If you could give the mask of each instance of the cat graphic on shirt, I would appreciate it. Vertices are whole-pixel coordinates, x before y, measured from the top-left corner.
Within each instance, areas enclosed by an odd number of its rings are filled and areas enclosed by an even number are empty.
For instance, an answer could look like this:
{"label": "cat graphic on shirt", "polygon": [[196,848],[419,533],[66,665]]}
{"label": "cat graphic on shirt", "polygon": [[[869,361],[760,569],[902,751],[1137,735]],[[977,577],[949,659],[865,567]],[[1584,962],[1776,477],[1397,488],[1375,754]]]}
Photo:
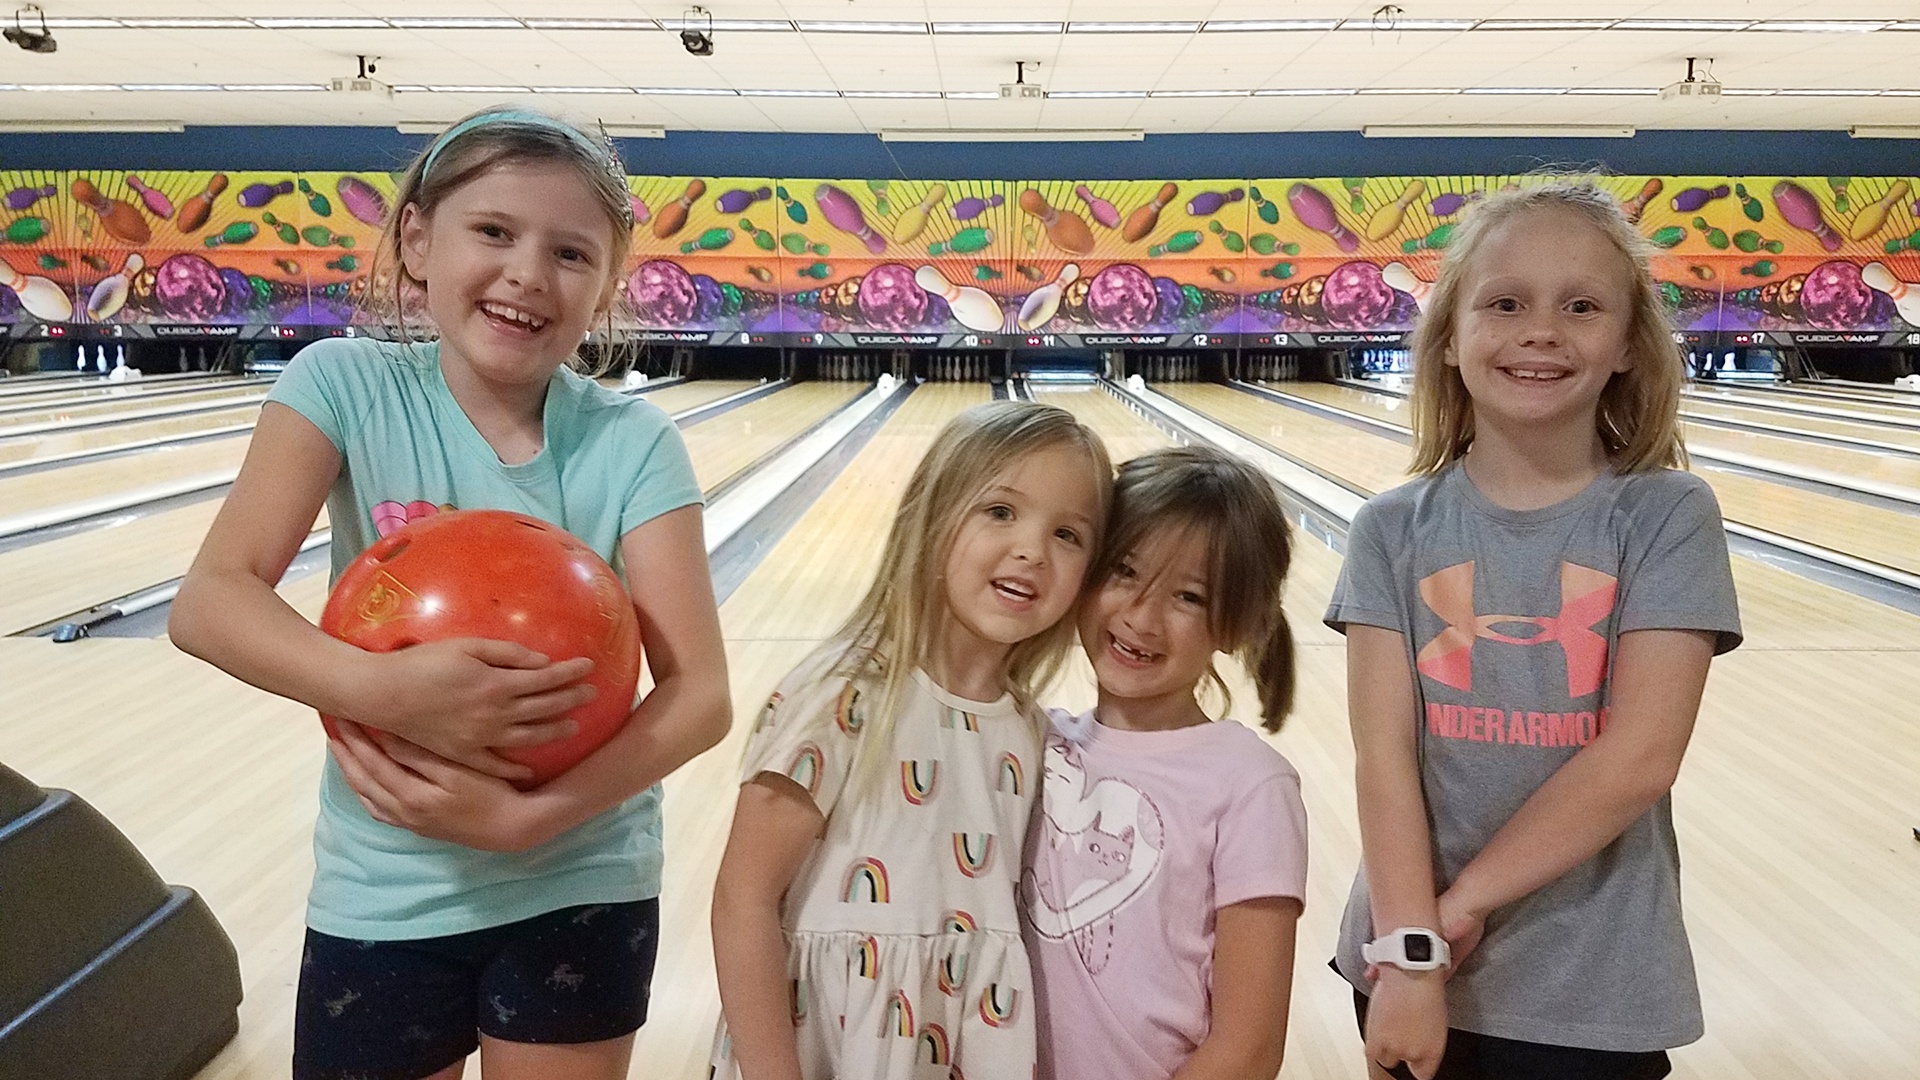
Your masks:
{"label": "cat graphic on shirt", "polygon": [[1022,876],[1030,924],[1045,938],[1071,938],[1088,970],[1096,974],[1106,966],[1113,940],[1112,916],[1143,891],[1160,865],[1164,832],[1161,815],[1142,791],[1114,777],[1089,781],[1079,748],[1064,739],[1050,739],[1046,752],[1040,833],[1033,863]]}

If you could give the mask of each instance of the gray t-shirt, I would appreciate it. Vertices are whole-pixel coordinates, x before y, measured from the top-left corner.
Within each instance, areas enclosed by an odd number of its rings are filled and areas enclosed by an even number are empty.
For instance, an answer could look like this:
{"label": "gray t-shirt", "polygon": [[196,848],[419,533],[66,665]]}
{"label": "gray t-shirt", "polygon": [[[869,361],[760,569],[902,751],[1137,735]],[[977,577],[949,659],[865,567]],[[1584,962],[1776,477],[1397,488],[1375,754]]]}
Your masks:
{"label": "gray t-shirt", "polygon": [[[1409,664],[1416,670],[1417,750],[1432,839],[1436,887],[1443,890],[1537,789],[1606,725],[1611,655],[1620,633],[1654,628],[1716,631],[1716,652],[1729,651],[1742,640],[1720,509],[1707,483],[1688,473],[1663,469],[1624,475],[1606,472],[1580,493],[1556,505],[1529,511],[1503,509],[1478,492],[1458,463],[1369,500],[1351,524],[1347,557],[1325,619],[1338,632],[1352,622],[1397,630],[1407,637]],[[1669,795],[1663,797],[1601,852],[1529,896],[1491,914],[1483,942],[1448,983],[1449,1026],[1504,1038],[1617,1051],[1646,1051],[1686,1044],[1703,1034],[1698,991],[1681,913],[1678,856]],[[1336,966],[1359,990],[1368,991],[1359,947],[1373,936],[1368,886],[1361,868],[1343,919]]]}

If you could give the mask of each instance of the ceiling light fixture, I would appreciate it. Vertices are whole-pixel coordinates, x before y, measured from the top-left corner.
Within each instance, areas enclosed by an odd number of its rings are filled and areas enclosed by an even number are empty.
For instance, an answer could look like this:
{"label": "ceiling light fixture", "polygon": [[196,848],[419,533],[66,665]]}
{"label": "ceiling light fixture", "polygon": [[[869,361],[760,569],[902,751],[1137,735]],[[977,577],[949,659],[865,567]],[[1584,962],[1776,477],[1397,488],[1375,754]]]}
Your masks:
{"label": "ceiling light fixture", "polygon": [[1363,137],[1371,138],[1632,138],[1636,132],[1635,127],[1620,125],[1535,125],[1470,124],[1466,125],[1371,125],[1362,128]]}
{"label": "ceiling light fixture", "polygon": [[1144,129],[1017,129],[983,128],[979,129],[882,129],[878,134],[882,142],[1094,142],[1143,141]]}
{"label": "ceiling light fixture", "polygon": [[[59,46],[48,28],[44,10],[38,4],[29,4],[16,11],[14,25],[4,30],[0,35],[24,51],[46,54],[55,53]],[[38,30],[32,29],[27,20],[29,16],[36,16],[38,20]]]}
{"label": "ceiling light fixture", "polygon": [[714,46],[712,35],[713,21],[710,14],[703,7],[693,6],[683,19],[679,35],[685,52],[697,57],[713,56]]}

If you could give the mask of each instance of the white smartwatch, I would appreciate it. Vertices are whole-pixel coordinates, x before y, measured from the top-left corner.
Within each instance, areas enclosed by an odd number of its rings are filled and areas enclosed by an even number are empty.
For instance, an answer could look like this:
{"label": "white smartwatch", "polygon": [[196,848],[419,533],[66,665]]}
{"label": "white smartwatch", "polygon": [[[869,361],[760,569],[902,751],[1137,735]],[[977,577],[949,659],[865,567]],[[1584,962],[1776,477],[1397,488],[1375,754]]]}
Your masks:
{"label": "white smartwatch", "polygon": [[1390,965],[1409,971],[1427,971],[1445,968],[1450,964],[1450,948],[1444,938],[1433,930],[1417,927],[1403,927],[1363,945],[1361,951],[1363,960],[1369,964]]}

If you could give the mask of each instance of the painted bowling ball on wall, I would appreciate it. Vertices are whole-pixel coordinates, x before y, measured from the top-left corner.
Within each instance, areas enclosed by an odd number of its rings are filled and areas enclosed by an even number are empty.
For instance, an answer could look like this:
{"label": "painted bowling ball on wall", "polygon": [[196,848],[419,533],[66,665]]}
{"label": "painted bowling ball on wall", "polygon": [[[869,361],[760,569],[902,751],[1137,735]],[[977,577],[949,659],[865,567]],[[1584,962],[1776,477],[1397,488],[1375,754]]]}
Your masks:
{"label": "painted bowling ball on wall", "polygon": [[[350,565],[334,586],[318,625],[326,633],[371,652],[388,652],[431,641],[473,638],[513,641],[557,661],[586,656],[595,662],[587,681],[598,691],[591,701],[566,714],[578,724],[574,736],[530,747],[501,750],[502,756],[533,768],[534,776],[523,787],[534,787],[569,769],[613,736],[628,719],[636,692],[642,649],[636,613],[626,587],[602,558],[578,538],[548,522],[505,510],[454,510],[431,514],[377,540]],[[335,717],[321,716],[331,736]]]}

